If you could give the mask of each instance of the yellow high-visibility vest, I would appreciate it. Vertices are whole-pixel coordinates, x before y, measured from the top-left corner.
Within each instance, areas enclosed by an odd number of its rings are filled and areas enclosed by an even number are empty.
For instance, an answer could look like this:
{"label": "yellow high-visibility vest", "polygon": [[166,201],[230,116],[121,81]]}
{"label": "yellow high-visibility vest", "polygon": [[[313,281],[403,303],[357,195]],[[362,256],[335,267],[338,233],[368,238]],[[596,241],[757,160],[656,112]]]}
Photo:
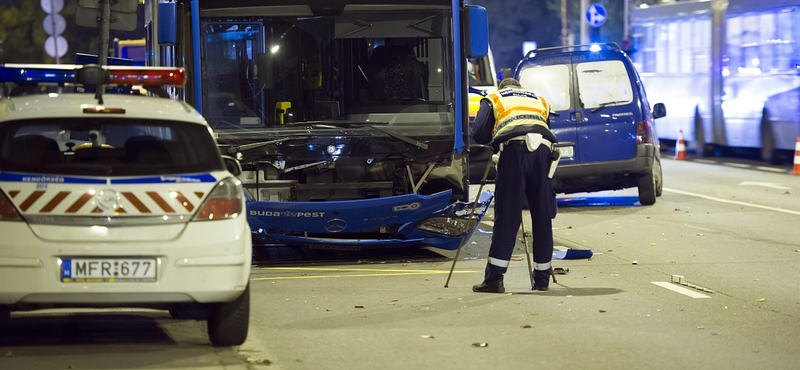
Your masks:
{"label": "yellow high-visibility vest", "polygon": [[488,96],[493,104],[495,123],[492,135],[494,139],[511,129],[523,125],[541,125],[548,129],[549,106],[544,98],[538,96],[532,92],[521,88],[506,88]]}

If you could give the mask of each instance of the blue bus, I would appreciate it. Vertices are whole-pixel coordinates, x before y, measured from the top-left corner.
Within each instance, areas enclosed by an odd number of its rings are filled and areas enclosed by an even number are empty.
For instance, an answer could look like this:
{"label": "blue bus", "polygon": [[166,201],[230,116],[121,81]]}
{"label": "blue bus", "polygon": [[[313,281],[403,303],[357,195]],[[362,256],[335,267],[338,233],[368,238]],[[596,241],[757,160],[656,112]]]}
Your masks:
{"label": "blue bus", "polygon": [[800,43],[800,0],[710,0],[676,2],[637,9],[630,13],[635,52],[631,55],[652,100],[665,102],[670,114],[658,121],[657,130],[662,141],[677,140],[681,132],[686,140],[693,143],[699,155],[708,155],[729,148],[750,148],[769,163],[790,157],[800,133]]}
{"label": "blue bus", "polygon": [[267,2],[239,0],[196,0],[171,3],[146,2],[145,21],[148,65],[184,66],[191,79],[184,90],[175,92],[201,112],[215,132],[222,152],[238,159],[244,169],[240,177],[250,197],[248,214],[256,245],[289,245],[323,249],[347,249],[429,246],[455,251],[463,241],[462,236],[471,234],[492,196],[478,194],[476,218],[467,217],[469,212],[468,59],[484,56],[488,50],[488,24],[485,9],[456,0],[278,0]]}

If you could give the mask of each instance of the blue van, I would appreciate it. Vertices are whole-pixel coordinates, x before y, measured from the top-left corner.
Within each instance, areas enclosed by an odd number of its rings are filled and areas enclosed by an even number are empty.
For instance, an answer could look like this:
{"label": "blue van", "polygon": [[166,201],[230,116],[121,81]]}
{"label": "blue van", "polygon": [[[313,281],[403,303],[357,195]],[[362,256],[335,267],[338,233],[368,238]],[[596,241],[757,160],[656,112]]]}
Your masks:
{"label": "blue van", "polygon": [[628,55],[614,43],[557,47],[533,50],[518,64],[514,75],[521,85],[547,100],[550,105],[550,127],[560,141],[557,147],[562,156],[554,177],[554,188],[557,193],[590,192],[638,187],[639,201],[642,205],[653,205],[662,192],[663,183],[659,142],[653,120],[667,115],[663,102],[650,107],[642,82]]}

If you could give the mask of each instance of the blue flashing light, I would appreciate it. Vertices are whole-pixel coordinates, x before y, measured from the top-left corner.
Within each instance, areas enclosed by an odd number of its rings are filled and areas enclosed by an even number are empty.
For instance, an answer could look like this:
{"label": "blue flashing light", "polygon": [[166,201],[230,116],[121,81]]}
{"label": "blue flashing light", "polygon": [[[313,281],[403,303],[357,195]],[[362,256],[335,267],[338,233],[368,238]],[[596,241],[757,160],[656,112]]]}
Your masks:
{"label": "blue flashing light", "polygon": [[590,51],[595,52],[597,52],[601,50],[601,46],[597,44],[592,44],[590,47]]}
{"label": "blue flashing light", "polygon": [[14,64],[0,64],[0,82],[29,83],[62,83],[75,82],[77,79],[76,66],[72,65],[36,65]]}

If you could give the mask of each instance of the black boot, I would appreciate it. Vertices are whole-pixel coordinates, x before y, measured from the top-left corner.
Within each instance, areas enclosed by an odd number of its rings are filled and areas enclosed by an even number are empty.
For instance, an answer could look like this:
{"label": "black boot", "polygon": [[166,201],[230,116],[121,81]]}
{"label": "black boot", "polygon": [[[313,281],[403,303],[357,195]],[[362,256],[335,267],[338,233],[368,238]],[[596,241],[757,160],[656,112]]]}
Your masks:
{"label": "black boot", "polygon": [[547,291],[549,288],[549,281],[552,274],[552,268],[546,270],[535,270],[532,272],[533,276],[534,284],[533,290],[542,291]]}
{"label": "black boot", "polygon": [[498,280],[485,280],[480,284],[473,286],[473,291],[476,292],[499,293],[504,293],[505,291],[502,278]]}

